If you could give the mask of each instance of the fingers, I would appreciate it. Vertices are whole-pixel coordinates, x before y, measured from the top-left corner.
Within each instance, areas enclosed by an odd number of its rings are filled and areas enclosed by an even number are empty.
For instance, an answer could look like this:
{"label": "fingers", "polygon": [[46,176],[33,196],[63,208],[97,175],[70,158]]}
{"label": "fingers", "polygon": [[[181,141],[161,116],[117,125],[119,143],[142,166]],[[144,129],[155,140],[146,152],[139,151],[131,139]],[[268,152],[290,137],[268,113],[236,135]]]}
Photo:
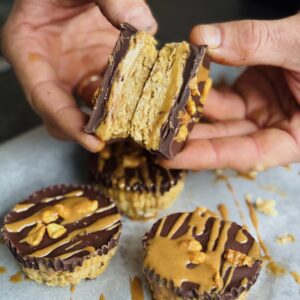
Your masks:
{"label": "fingers", "polygon": [[300,160],[300,153],[299,146],[290,134],[280,129],[265,129],[246,136],[206,139],[189,140],[183,150],[173,160],[160,162],[165,168],[178,168],[196,170],[223,168],[230,168],[241,171],[257,170],[278,165],[283,165]]}
{"label": "fingers", "polygon": [[240,95],[234,91],[232,87],[226,86],[222,86],[217,88],[210,90],[204,108],[204,115],[212,120],[216,120],[239,119],[244,118],[246,114],[246,108],[245,103]]}
{"label": "fingers", "polygon": [[38,84],[33,90],[31,97],[34,108],[42,117],[44,119],[51,134],[61,139],[68,139],[76,141],[88,150],[92,152],[99,152],[104,146],[104,144],[94,136],[87,134],[83,131],[83,128],[86,123],[86,117],[78,108],[70,95],[63,90],[56,82],[50,81],[46,81]]}
{"label": "fingers", "polygon": [[193,28],[190,37],[192,42],[199,44],[207,44],[211,50],[212,59],[219,63],[231,65],[248,65],[265,64],[285,67],[294,70],[300,70],[300,60],[297,54],[300,50],[300,14],[284,19],[272,21],[259,21],[253,20],[239,21],[207,25],[199,25]]}
{"label": "fingers", "polygon": [[121,23],[126,22],[141,30],[151,33],[155,33],[157,29],[157,24],[152,14],[150,9],[144,0],[126,0],[122,1],[108,0],[96,0],[96,2],[102,12],[112,24],[118,28]]}
{"label": "fingers", "polygon": [[252,122],[247,120],[230,120],[226,121],[210,124],[196,124],[190,134],[188,138],[192,140],[197,139],[210,139],[214,138],[227,137],[244,135],[249,134],[254,132],[258,129],[256,125]]}

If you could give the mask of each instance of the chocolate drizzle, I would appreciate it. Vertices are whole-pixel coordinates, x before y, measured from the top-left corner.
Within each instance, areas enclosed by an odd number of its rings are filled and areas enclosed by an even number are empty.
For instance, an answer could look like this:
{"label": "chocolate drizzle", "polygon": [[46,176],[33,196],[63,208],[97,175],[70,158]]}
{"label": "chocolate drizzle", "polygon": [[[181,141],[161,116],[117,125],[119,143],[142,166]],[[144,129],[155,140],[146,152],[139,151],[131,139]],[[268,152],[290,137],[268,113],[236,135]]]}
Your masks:
{"label": "chocolate drizzle", "polygon": [[[219,289],[212,287],[210,291],[206,291],[201,293],[199,289],[203,280],[199,277],[199,282],[183,281],[180,286],[176,286],[175,282],[170,278],[166,278],[162,270],[161,274],[156,272],[157,264],[153,263],[147,267],[144,264],[144,271],[151,284],[157,284],[162,285],[171,290],[173,294],[184,299],[205,299],[209,300],[222,299],[222,300],[237,299],[239,295],[250,288],[255,282],[259,274],[261,266],[261,258],[255,254],[257,248],[257,244],[254,239],[249,233],[236,223],[222,221],[211,215],[207,215],[202,233],[196,231],[200,229],[194,226],[191,237],[200,243],[202,247],[201,251],[207,254],[210,246],[210,251],[214,251],[219,247],[222,231],[224,235],[225,224],[227,228],[226,239],[223,250],[220,253],[220,274],[225,264],[225,253],[230,249],[238,252],[242,255],[249,255],[249,257],[254,257],[254,261],[251,266],[245,265],[225,268],[226,272],[223,275],[223,288]],[[161,237],[172,240],[182,242],[188,237],[192,226],[190,222],[196,212],[192,213],[176,213],[159,220],[154,224],[149,232],[145,234],[142,243],[145,249],[146,253],[147,262],[151,261],[147,256],[156,238]],[[247,238],[246,242],[241,243],[236,240],[236,235],[240,230]],[[216,224],[220,224],[218,234],[214,237],[217,231],[213,232],[213,228]],[[185,267],[189,269],[197,268],[197,265],[190,264]],[[169,267],[165,263],[163,270]],[[176,253],[177,249],[171,249]],[[205,216],[206,212],[200,215]],[[214,241],[213,248],[211,242]],[[203,274],[203,276],[208,276],[208,274]],[[180,244],[172,244],[180,246]],[[171,254],[168,249],[169,256]]]}
{"label": "chocolate drizzle", "polygon": [[[131,142],[127,141],[126,142],[107,145],[106,147],[110,149],[109,151],[111,155],[105,159],[101,154],[92,154],[90,158],[90,176],[93,182],[100,184],[107,188],[115,188],[135,192],[147,192],[164,194],[166,192],[180,180],[185,176],[185,171],[181,170],[168,170],[163,168],[158,164],[155,156],[139,146]],[[123,158],[128,156],[140,160],[140,164],[136,167],[123,167]],[[102,170],[99,170],[99,165],[102,165]]]}
{"label": "chocolate drizzle", "polygon": [[105,72],[103,81],[100,93],[93,109],[93,111],[88,123],[84,129],[86,133],[93,134],[97,131],[96,130],[99,125],[104,119],[106,115],[107,111],[107,101],[108,101],[113,82],[118,74],[117,69],[118,65],[124,57],[129,47],[131,37],[137,33],[137,29],[126,23],[120,24],[120,34],[116,44],[111,55],[108,65]]}
{"label": "chocolate drizzle", "polygon": [[[73,271],[76,266],[81,266],[85,258],[90,257],[91,253],[82,249],[91,248],[95,250],[92,254],[103,255],[107,254],[110,249],[116,247],[119,238],[121,227],[120,220],[115,222],[113,227],[99,230],[84,234],[77,235],[69,241],[55,248],[47,254],[42,256],[35,256],[31,254],[42,250],[63,239],[73,232],[82,228],[86,228],[96,222],[109,216],[118,215],[118,211],[116,207],[110,199],[100,194],[98,190],[90,186],[58,185],[43,189],[31,195],[24,201],[20,204],[31,203],[35,205],[22,212],[17,212],[13,210],[7,214],[4,220],[3,236],[5,242],[15,257],[24,267],[29,268],[39,269],[41,265],[52,268],[56,271]],[[13,224],[18,221],[23,220],[45,208],[49,208],[61,202],[63,198],[54,199],[48,202],[43,199],[69,193],[75,190],[80,190],[84,193],[82,196],[92,200],[98,200],[98,210],[91,214],[76,222],[65,225],[67,231],[60,237],[54,240],[47,234],[44,235],[40,243],[36,246],[32,246],[22,240],[34,226],[28,226],[17,232],[8,231],[5,224]],[[59,257],[63,255],[74,251],[74,254],[65,259]],[[60,224],[63,220],[61,217],[54,222]]]}

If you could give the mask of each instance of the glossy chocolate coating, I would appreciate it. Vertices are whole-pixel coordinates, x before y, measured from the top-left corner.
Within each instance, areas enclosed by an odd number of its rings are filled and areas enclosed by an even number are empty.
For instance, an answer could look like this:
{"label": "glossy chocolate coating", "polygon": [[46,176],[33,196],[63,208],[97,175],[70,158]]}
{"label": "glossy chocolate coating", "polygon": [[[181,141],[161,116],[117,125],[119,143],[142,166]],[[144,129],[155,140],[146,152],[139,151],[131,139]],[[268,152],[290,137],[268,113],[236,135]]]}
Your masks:
{"label": "glossy chocolate coating", "polygon": [[[179,125],[180,125],[179,112],[185,112],[187,103],[190,93],[189,83],[196,75],[199,67],[202,61],[204,67],[209,70],[210,66],[210,60],[208,52],[206,46],[202,46],[190,45],[191,52],[186,64],[183,76],[184,81],[180,92],[177,97],[176,101],[171,110],[167,122],[162,126],[161,131],[161,139],[159,149],[153,152],[164,158],[169,159],[173,158],[177,153],[181,151],[186,141],[178,142],[175,139]],[[198,85],[200,96],[192,96],[197,106],[204,106],[200,102],[200,98],[203,92],[204,88],[205,82],[199,82]],[[192,130],[194,123],[192,122],[188,124],[188,131]],[[201,118],[201,114],[198,111],[193,117]]]}
{"label": "glossy chocolate coating", "polygon": [[[41,257],[30,256],[31,253],[44,248],[64,238],[71,232],[77,229],[87,226],[104,217],[118,213],[118,210],[114,204],[111,208],[102,212],[93,214],[79,221],[65,225],[67,232],[57,239],[53,240],[45,233],[42,240],[38,246],[32,246],[25,242],[20,242],[26,236],[33,226],[27,227],[19,232],[8,232],[4,226],[3,232],[4,241],[16,258],[24,267],[38,269],[40,265],[44,265],[58,271],[62,270],[67,271],[73,271],[76,266],[81,266],[85,258],[89,257],[89,252],[82,251],[66,259],[55,258],[69,251],[68,247],[76,242],[82,242],[73,247],[71,251],[90,246],[94,247],[98,255],[106,255],[110,249],[116,247],[119,237],[118,233],[121,227],[120,221],[115,228],[111,230],[104,230],[98,231],[88,234],[77,236],[69,242],[57,248],[45,256]],[[4,220],[4,224],[9,224],[26,218],[44,208],[52,206],[61,200],[56,200],[46,203],[42,203],[41,200],[46,198],[64,194],[77,190],[81,190],[84,192],[82,196],[93,200],[97,200],[99,208],[111,205],[113,204],[109,198],[104,196],[96,189],[90,186],[57,185],[37,191],[19,204],[31,203],[35,203],[34,206],[23,212],[18,213],[13,210],[7,214]],[[59,223],[63,220],[59,218],[55,223]]]}
{"label": "glossy chocolate coating", "polygon": [[[198,291],[199,285],[195,282],[184,281],[180,288],[173,286],[173,293],[178,296],[184,299],[190,299],[225,300],[237,299],[241,293],[249,289],[256,281],[260,271],[262,260],[257,259],[251,267],[246,266],[238,267],[234,270],[233,275],[229,284],[223,292],[219,294],[209,295],[211,294],[200,295]],[[228,233],[224,251],[227,249],[235,250],[247,255],[255,241],[253,237],[244,228],[243,233],[247,238],[246,243],[240,243],[234,239],[238,231],[242,229],[242,227],[234,222],[232,222]],[[213,223],[216,218],[210,217],[207,221],[203,233],[199,235],[193,234],[194,238],[201,243],[203,252],[207,251],[208,242],[212,229]],[[182,213],[168,215],[163,226],[160,236],[166,237]],[[142,241],[143,245],[147,252],[147,246],[150,240],[154,238],[162,219],[159,219],[152,227],[150,231],[146,233]],[[193,213],[190,213],[180,227],[172,237],[172,239],[176,239],[185,234],[188,230],[188,223]],[[152,281],[166,285],[167,281],[158,274],[155,273],[155,270],[144,270],[148,278]],[[241,286],[241,282],[245,277],[249,280],[246,286]],[[221,221],[220,230],[221,231],[224,225],[224,221]],[[228,276],[228,272],[226,272],[224,280],[226,280]],[[222,256],[222,266],[225,260]]]}
{"label": "glossy chocolate coating", "polygon": [[126,23],[120,25],[120,35],[112,53],[111,58],[106,69],[100,93],[95,105],[91,116],[88,123],[84,128],[85,132],[91,134],[95,134],[97,128],[101,122],[105,118],[107,111],[107,101],[108,101],[113,82],[118,75],[117,69],[118,65],[122,60],[127,52],[129,47],[130,39],[137,31],[135,28]]}
{"label": "glossy chocolate coating", "polygon": [[[128,141],[107,145],[111,150],[111,156],[107,159],[102,158],[101,154],[91,154],[89,166],[91,180],[95,183],[102,184],[104,187],[109,188],[113,187],[118,189],[118,183],[122,180],[125,184],[124,189],[128,191],[147,192],[151,192],[153,193],[158,192],[162,194],[170,190],[172,186],[176,185],[179,180],[183,178],[186,172],[183,170],[166,170],[157,163],[156,157],[138,145]],[[123,155],[124,156],[133,154],[141,160],[141,165],[134,168],[124,168],[122,175],[116,172],[122,162]],[[103,169],[101,172],[98,168],[99,160],[103,160]],[[146,168],[146,175],[145,175],[142,168]],[[131,183],[133,179],[136,179],[132,185]]]}

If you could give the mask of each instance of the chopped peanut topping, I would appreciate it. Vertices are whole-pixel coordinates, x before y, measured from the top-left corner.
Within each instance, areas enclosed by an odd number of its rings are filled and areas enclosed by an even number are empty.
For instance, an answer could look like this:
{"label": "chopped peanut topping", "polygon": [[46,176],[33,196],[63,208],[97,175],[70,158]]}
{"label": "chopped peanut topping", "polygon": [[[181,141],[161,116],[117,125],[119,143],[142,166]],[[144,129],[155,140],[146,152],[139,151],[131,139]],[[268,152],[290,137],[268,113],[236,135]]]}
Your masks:
{"label": "chopped peanut topping", "polygon": [[193,116],[196,112],[197,111],[195,102],[190,98],[187,103],[186,108],[186,109],[189,114],[189,115]]}
{"label": "chopped peanut topping", "polygon": [[66,228],[64,226],[54,223],[52,223],[47,225],[47,232],[50,238],[55,239],[59,238],[61,236],[66,232]]}
{"label": "chopped peanut topping", "polygon": [[275,208],[276,202],[273,200],[266,200],[259,197],[258,197],[255,204],[255,208],[260,212],[266,215],[273,216],[271,217],[276,217],[278,214],[277,210]]}
{"label": "chopped peanut topping", "polygon": [[205,256],[206,256],[204,252],[198,251],[188,251],[188,255],[189,259],[192,264],[200,264],[205,262]]}
{"label": "chopped peanut topping", "polygon": [[248,256],[238,251],[230,249],[228,249],[225,254],[225,259],[231,264],[239,267],[247,265],[248,267],[252,267],[252,266],[255,261],[255,259]]}
{"label": "chopped peanut topping", "polygon": [[141,162],[140,158],[130,155],[124,155],[123,158],[123,166],[126,168],[135,168],[139,166]]}
{"label": "chopped peanut topping", "polygon": [[42,212],[41,217],[41,221],[46,224],[53,222],[57,220],[59,216],[56,210],[51,208],[48,209]]}
{"label": "chopped peanut topping", "polygon": [[187,125],[183,124],[184,125],[181,125],[176,136],[175,140],[178,142],[180,142],[185,141],[188,135],[188,130]]}
{"label": "chopped peanut topping", "polygon": [[197,77],[195,77],[191,79],[189,83],[189,87],[191,91],[191,94],[194,96],[200,96],[200,93],[198,87]]}
{"label": "chopped peanut topping", "polygon": [[37,225],[30,230],[28,234],[21,242],[27,242],[29,245],[34,246],[38,246],[42,240],[46,230],[46,226],[44,224],[40,223],[38,223]]}
{"label": "chopped peanut topping", "polygon": [[110,147],[106,147],[101,151],[99,152],[100,156],[104,159],[105,159],[105,160],[110,158],[111,156],[111,151]]}
{"label": "chopped peanut topping", "polygon": [[285,235],[276,237],[276,242],[280,244],[284,244],[288,243],[295,242],[295,239],[294,235],[290,234]]}

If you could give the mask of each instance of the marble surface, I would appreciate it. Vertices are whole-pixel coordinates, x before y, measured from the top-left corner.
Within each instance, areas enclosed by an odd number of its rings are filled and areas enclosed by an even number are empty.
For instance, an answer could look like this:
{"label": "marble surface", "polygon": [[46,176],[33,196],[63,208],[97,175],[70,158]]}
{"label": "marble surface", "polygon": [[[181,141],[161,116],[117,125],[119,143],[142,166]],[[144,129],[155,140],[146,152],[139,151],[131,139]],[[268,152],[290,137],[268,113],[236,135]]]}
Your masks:
{"label": "marble surface", "polygon": [[[86,152],[74,144],[58,142],[48,136],[44,128],[40,127],[0,146],[0,213],[1,217],[15,204],[37,189],[56,183],[80,183],[86,181]],[[124,227],[117,254],[112,260],[106,272],[95,280],[80,283],[72,295],[69,288],[51,288],[26,280],[19,283],[10,283],[9,278],[19,270],[19,266],[4,244],[0,246],[0,265],[6,268],[7,272],[0,276],[0,284],[1,288],[0,299],[13,300],[48,300],[53,299],[98,300],[101,293],[105,295],[106,300],[130,300],[129,277],[139,276],[142,280],[146,299],[150,299],[149,292],[141,270],[142,260],[142,254],[141,239],[145,231],[149,229],[154,221],[141,222],[133,221],[123,218]],[[255,236],[244,201],[245,194],[250,193],[255,197],[259,196],[276,200],[279,214],[276,218],[259,214],[260,226],[260,232],[274,259],[285,267],[289,271],[300,271],[300,235],[299,231],[300,221],[300,203],[299,198],[300,192],[299,177],[300,165],[295,163],[289,170],[280,167],[261,173],[254,182],[238,177],[230,178],[251,232]],[[192,210],[198,206],[205,206],[215,211],[218,204],[223,202],[228,207],[231,219],[241,224],[240,217],[231,195],[223,181],[215,182],[215,173],[208,171],[196,173],[189,173],[184,191],[172,207],[159,215],[162,216],[169,213],[186,210]],[[267,300],[300,299],[299,287],[289,274],[279,278],[271,276],[264,267],[259,278],[249,295],[248,300]],[[291,232],[296,238],[296,243],[281,245],[275,243],[276,236]],[[275,185],[286,194],[274,193],[261,188],[266,184]]]}

